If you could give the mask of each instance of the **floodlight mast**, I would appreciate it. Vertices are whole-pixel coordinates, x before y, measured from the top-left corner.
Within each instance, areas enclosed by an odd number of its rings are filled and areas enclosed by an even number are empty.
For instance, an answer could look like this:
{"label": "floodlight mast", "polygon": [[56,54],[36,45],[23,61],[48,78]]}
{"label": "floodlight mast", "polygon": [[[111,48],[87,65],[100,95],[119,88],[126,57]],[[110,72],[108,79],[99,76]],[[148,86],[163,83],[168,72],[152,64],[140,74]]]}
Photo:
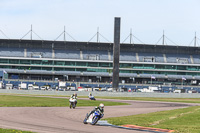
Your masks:
{"label": "floodlight mast", "polygon": [[119,88],[119,63],[120,47],[120,24],[121,18],[119,17],[115,17],[114,24],[114,36],[113,51],[113,70],[112,85],[112,89],[113,91],[117,91]]}
{"label": "floodlight mast", "polygon": [[163,31],[163,39],[162,44],[165,45],[165,38],[164,29]]}
{"label": "floodlight mast", "polygon": [[197,40],[196,42],[197,36],[196,38],[196,33],[195,31],[195,36],[194,43],[194,47],[196,47],[196,44]]}

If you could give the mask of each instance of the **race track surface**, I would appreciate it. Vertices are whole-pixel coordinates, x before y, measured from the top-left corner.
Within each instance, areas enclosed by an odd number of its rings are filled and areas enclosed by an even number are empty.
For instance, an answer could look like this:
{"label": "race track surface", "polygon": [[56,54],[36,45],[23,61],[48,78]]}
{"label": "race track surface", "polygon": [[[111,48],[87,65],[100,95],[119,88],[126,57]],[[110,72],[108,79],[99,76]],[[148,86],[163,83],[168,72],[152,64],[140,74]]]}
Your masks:
{"label": "race track surface", "polygon": [[[129,130],[117,128],[106,126],[101,126],[97,125],[93,126],[89,124],[83,124],[83,120],[85,117],[86,113],[90,112],[94,107],[78,107],[75,109],[71,109],[68,107],[0,107],[0,128],[18,129],[23,130],[32,131],[42,133],[145,133],[146,131]],[[140,101],[122,100],[109,100],[109,99],[105,101],[113,101],[130,103],[132,105],[118,106],[105,106],[104,118],[113,117],[125,116],[139,114],[154,112],[158,111],[169,110],[191,106],[198,104],[175,103],[159,102]]]}

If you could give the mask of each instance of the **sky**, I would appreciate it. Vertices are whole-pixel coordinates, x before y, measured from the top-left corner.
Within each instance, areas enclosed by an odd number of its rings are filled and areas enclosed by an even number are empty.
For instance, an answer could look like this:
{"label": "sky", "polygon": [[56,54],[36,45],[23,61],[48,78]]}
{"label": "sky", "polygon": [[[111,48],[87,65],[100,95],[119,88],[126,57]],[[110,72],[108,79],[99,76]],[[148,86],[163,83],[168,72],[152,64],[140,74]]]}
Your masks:
{"label": "sky", "polygon": [[[41,38],[45,40],[64,40],[64,35],[59,36],[64,30],[65,25],[66,36],[66,40],[73,41],[72,37],[77,41],[84,41],[86,42],[90,40],[95,42],[97,40],[96,36],[92,39],[92,38],[97,32],[98,27],[100,32],[99,41],[103,43],[108,41],[113,42],[114,34],[114,17],[121,17],[121,37],[120,42],[129,43],[130,38],[127,38],[130,34],[132,28],[132,43],[158,44],[162,44],[162,36],[164,31],[166,45],[193,46],[194,44],[193,40],[196,32],[197,40],[200,45],[200,7],[200,0],[0,0],[0,39],[8,38],[13,39],[30,39],[30,34],[26,35],[30,30],[32,24],[33,36],[32,34],[33,39],[37,40]],[[6,35],[5,37],[2,32]]]}

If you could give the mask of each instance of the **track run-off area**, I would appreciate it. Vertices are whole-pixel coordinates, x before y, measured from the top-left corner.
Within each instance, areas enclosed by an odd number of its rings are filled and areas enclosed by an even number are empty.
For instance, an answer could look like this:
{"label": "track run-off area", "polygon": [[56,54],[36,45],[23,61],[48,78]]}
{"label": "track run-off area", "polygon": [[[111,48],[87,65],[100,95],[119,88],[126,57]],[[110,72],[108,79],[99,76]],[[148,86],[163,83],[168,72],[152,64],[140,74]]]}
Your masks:
{"label": "track run-off area", "polygon": [[[110,126],[105,126],[97,125],[83,124],[83,121],[87,113],[91,111],[94,107],[76,107],[76,109],[71,109],[67,106],[68,104],[67,102],[65,107],[0,107],[0,128],[17,129],[27,131],[31,131],[41,133],[99,133],[139,133],[144,133],[149,131],[132,130],[117,128]],[[200,104],[190,103],[180,103],[168,102],[146,101],[123,100],[111,99],[96,99],[102,101],[108,101],[128,103],[131,105],[111,106],[105,106],[104,118],[115,117],[125,116],[155,112],[159,111],[170,110],[181,108],[184,108],[197,105],[200,106]],[[56,98],[68,98],[66,97],[53,97]],[[81,99],[88,99],[86,98],[78,98]],[[50,96],[44,96],[47,97],[52,97]]]}

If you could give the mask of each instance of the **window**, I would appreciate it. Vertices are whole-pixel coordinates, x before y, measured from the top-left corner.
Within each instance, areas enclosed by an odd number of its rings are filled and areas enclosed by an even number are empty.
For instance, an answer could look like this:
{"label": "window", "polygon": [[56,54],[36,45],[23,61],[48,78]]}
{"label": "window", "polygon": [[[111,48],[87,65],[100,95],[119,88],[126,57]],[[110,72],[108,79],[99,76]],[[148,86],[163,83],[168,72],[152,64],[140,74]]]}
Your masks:
{"label": "window", "polygon": [[186,70],[186,66],[177,66],[177,69],[180,70]]}
{"label": "window", "polygon": [[120,68],[132,68],[132,64],[120,64]]}
{"label": "window", "polygon": [[64,71],[66,69],[62,68],[54,68],[55,71]]}
{"label": "window", "polygon": [[188,65],[187,70],[194,71],[198,71],[198,67],[196,66],[189,66]]}
{"label": "window", "polygon": [[12,66],[0,66],[0,68],[10,68]]}
{"label": "window", "polygon": [[42,67],[42,70],[52,71],[52,68],[50,67]]}
{"label": "window", "polygon": [[109,67],[109,63],[99,63],[99,66],[102,67]]}
{"label": "window", "polygon": [[19,66],[18,69],[29,70],[30,68],[31,67],[25,66]]}
{"label": "window", "polygon": [[40,65],[41,63],[41,61],[39,60],[33,60],[31,61],[33,65],[34,64]]}
{"label": "window", "polygon": [[69,61],[71,62],[67,61],[69,62],[65,62],[65,65],[70,66],[75,66],[75,62]]}
{"label": "window", "polygon": [[45,65],[53,65],[53,62],[48,60],[42,60],[42,64]]}
{"label": "window", "polygon": [[144,68],[149,69],[154,69],[154,65],[150,64],[144,64]]}
{"label": "window", "polygon": [[20,60],[20,63],[23,64],[30,64],[30,60]]}
{"label": "window", "polygon": [[19,64],[19,60],[9,60],[9,63],[12,64]]}
{"label": "window", "polygon": [[31,67],[32,70],[41,70],[41,67]]}
{"label": "window", "polygon": [[75,71],[75,68],[65,68],[65,71]]}
{"label": "window", "polygon": [[120,73],[130,73],[130,71],[128,70],[120,70]]}
{"label": "window", "polygon": [[176,66],[174,65],[166,65],[166,69],[176,69]]}
{"label": "window", "polygon": [[141,64],[135,64],[134,63],[133,68],[139,69],[143,68],[143,65]]}
{"label": "window", "polygon": [[163,65],[156,65],[155,68],[158,69],[165,69],[165,66]]}
{"label": "window", "polygon": [[107,70],[105,69],[92,69],[88,68],[87,71],[90,72],[107,72]]}
{"label": "window", "polygon": [[76,71],[79,71],[84,72],[88,70],[85,68],[77,68]]}
{"label": "window", "polygon": [[0,63],[8,63],[8,59],[0,59]]}
{"label": "window", "polygon": [[64,65],[66,63],[63,61],[55,61],[54,64],[57,65]]}
{"label": "window", "polygon": [[91,67],[98,67],[98,63],[88,62],[88,66]]}
{"label": "window", "polygon": [[76,62],[76,66],[86,66],[86,62]]}

